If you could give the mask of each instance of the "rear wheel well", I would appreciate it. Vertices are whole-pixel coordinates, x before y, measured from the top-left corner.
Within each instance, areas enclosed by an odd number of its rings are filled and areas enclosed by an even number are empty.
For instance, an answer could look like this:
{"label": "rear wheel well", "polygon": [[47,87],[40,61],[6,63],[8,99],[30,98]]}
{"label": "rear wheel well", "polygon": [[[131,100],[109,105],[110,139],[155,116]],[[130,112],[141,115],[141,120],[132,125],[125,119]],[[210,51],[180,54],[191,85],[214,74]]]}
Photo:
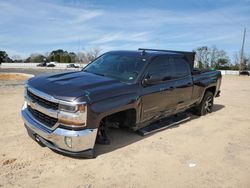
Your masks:
{"label": "rear wheel well", "polygon": [[205,93],[208,91],[212,92],[213,95],[215,95],[216,90],[216,86],[212,86],[214,87],[210,87],[206,89]]}
{"label": "rear wheel well", "polygon": [[111,114],[105,117],[101,120],[101,124],[102,122],[104,126],[111,126],[128,127],[134,127],[136,123],[136,110],[134,109],[129,109],[125,110]]}

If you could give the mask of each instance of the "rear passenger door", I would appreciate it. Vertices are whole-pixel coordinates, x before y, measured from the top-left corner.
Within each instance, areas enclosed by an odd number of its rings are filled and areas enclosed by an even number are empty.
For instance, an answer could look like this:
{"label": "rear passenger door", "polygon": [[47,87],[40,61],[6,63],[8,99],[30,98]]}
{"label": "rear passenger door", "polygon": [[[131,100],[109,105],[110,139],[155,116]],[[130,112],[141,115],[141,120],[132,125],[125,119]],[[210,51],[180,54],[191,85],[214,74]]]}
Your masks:
{"label": "rear passenger door", "polygon": [[176,99],[175,97],[176,103],[177,111],[180,111],[187,108],[192,102],[193,82],[191,73],[190,66],[186,60],[185,60],[181,57],[174,57],[174,65],[173,78],[175,81],[175,93]]}
{"label": "rear passenger door", "polygon": [[165,115],[174,111],[176,103],[175,102],[175,95],[174,93],[175,81],[171,80],[171,76],[174,68],[173,66],[173,62],[169,62],[169,57],[160,56],[162,57],[158,57],[151,62],[145,73],[145,77],[153,75],[159,75],[162,80],[161,82],[153,85],[147,86],[143,86],[141,93],[142,93],[141,100],[142,98],[142,109],[141,118],[142,122],[156,119],[161,116]]}

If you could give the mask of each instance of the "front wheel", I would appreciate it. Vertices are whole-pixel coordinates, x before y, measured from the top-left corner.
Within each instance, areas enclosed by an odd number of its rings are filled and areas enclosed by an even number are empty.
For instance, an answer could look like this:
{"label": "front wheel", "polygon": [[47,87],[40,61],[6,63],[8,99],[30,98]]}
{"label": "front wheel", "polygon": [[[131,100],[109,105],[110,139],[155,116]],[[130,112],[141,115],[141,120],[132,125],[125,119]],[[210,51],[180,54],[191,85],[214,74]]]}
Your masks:
{"label": "front wheel", "polygon": [[197,115],[202,116],[208,114],[206,113],[211,113],[213,108],[214,96],[212,92],[208,91],[207,91],[204,96],[200,104],[195,107],[194,109],[194,113]]}

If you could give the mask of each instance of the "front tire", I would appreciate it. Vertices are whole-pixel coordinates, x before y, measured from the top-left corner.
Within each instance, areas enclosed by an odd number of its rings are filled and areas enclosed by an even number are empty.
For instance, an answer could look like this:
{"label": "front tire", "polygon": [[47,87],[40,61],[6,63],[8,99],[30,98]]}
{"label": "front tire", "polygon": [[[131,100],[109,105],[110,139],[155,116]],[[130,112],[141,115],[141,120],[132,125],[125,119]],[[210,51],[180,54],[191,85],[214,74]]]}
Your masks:
{"label": "front tire", "polygon": [[200,104],[194,108],[194,113],[199,116],[203,116],[207,114],[212,112],[213,108],[214,96],[212,92],[208,91],[204,94],[204,96]]}

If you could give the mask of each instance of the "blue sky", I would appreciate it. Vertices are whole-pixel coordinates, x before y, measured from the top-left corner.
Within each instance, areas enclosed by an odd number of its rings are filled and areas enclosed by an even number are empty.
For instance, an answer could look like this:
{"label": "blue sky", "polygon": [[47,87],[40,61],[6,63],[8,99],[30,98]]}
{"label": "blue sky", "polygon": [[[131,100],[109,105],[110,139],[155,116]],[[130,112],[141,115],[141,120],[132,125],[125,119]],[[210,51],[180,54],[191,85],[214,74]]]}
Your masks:
{"label": "blue sky", "polygon": [[176,0],[172,1],[168,0],[126,0],[122,1],[114,0],[48,0],[0,0],[0,50],[6,50],[10,56],[19,55],[26,57],[32,53],[45,53],[55,49],[61,48],[65,50],[78,52],[80,50],[84,50],[99,47],[103,52],[111,50],[124,49],[133,50],[139,47],[155,48],[179,50],[191,50],[199,46],[206,45],[210,46],[215,45],[219,48],[224,49],[231,55],[239,51],[241,44],[244,26],[249,29],[246,42],[246,52],[250,54],[250,0],[185,0],[187,1]]}

